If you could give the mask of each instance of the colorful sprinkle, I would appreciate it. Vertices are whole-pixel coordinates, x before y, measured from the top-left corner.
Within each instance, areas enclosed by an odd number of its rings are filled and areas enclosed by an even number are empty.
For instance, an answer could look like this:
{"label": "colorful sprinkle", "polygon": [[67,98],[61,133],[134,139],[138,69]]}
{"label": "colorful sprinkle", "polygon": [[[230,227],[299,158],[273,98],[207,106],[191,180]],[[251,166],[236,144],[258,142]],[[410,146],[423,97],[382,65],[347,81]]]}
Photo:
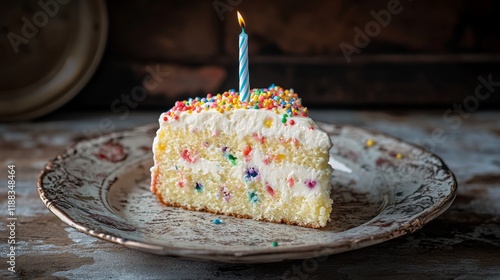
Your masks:
{"label": "colorful sprinkle", "polygon": [[288,177],[287,183],[290,188],[294,186],[295,182],[294,178],[290,177],[289,179]]}
{"label": "colorful sprinkle", "polygon": [[259,202],[259,198],[256,192],[252,190],[253,191],[249,191],[248,194],[249,201],[253,203],[257,203]]}
{"label": "colorful sprinkle", "polygon": [[197,182],[195,185],[195,189],[198,193],[202,192],[204,187],[203,186],[201,183]]}
{"label": "colorful sprinkle", "polygon": [[266,182],[266,192],[273,197],[274,197],[275,193],[273,188]]}
{"label": "colorful sprinkle", "polygon": [[248,162],[251,160],[251,156],[250,154],[252,150],[252,148],[249,144],[243,151],[243,154],[245,158],[245,161]]}
{"label": "colorful sprinkle", "polygon": [[252,134],[252,136],[254,139],[262,144],[266,143],[265,142],[265,137],[260,135],[256,133]]}
{"label": "colorful sprinkle", "polygon": [[231,194],[228,188],[224,187],[222,187],[221,190],[221,192],[223,195],[224,200],[229,203],[229,202],[231,195]]}
{"label": "colorful sprinkle", "polygon": [[397,153],[396,156],[397,159],[402,159],[403,157],[404,156],[400,153]]}
{"label": "colorful sprinkle", "polygon": [[273,241],[271,245],[273,246],[271,247],[277,247],[278,246],[278,242],[277,241]]}
{"label": "colorful sprinkle", "polygon": [[274,157],[275,162],[280,163],[285,159],[286,159],[286,155],[284,154],[279,154]]}
{"label": "colorful sprinkle", "polygon": [[273,118],[269,117],[265,119],[264,122],[265,127],[269,128],[272,127],[273,123]]}
{"label": "colorful sprinkle", "polygon": [[263,163],[266,165],[269,165],[270,164],[270,160],[269,157],[267,157],[263,159]]}
{"label": "colorful sprinkle", "polygon": [[222,219],[214,219],[213,222],[213,224],[219,225],[217,224],[223,224],[224,222],[224,220]]}
{"label": "colorful sprinkle", "polygon": [[192,154],[189,150],[185,150],[181,151],[181,157],[186,161],[190,163],[194,163],[197,159],[197,156]]}
{"label": "colorful sprinkle", "polygon": [[306,186],[310,189],[312,189],[316,186],[317,182],[314,180],[308,179],[307,178],[304,182]]}
{"label": "colorful sprinkle", "polygon": [[259,175],[258,171],[259,170],[253,167],[250,167],[245,170],[245,178],[246,180],[250,180],[254,179]]}
{"label": "colorful sprinkle", "polygon": [[286,123],[287,121],[287,117],[288,115],[287,114],[283,114],[281,121],[282,123]]}
{"label": "colorful sprinkle", "polygon": [[251,153],[252,149],[252,148],[249,144],[244,150],[243,152],[244,156],[247,156]]}
{"label": "colorful sprinkle", "polygon": [[229,153],[228,152],[228,147],[224,147],[222,148],[221,149],[223,153],[223,156],[229,160],[232,164],[234,166],[238,165],[237,164],[236,160],[238,159],[233,155]]}
{"label": "colorful sprinkle", "polygon": [[366,140],[366,145],[367,147],[371,147],[375,145],[375,141],[373,139],[370,139]]}
{"label": "colorful sprinkle", "polygon": [[229,154],[227,158],[228,158],[228,160],[233,164],[231,165],[236,166],[237,163],[236,162],[237,158],[235,157],[231,154]]}
{"label": "colorful sprinkle", "polygon": [[[268,88],[256,88],[251,90],[250,97],[248,102],[242,102],[239,98],[239,93],[232,90],[217,95],[207,94],[207,96],[202,98],[191,98],[187,100],[176,102],[173,108],[168,111],[164,117],[164,121],[167,121],[170,117],[177,121],[179,115],[183,112],[190,114],[199,113],[205,110],[212,110],[222,113],[236,109],[252,109],[271,110],[280,114],[283,114],[281,122],[286,123],[288,117],[308,117],[308,109],[301,104],[301,100],[293,90],[286,90],[278,86],[273,86]],[[271,127],[273,123],[266,123],[266,127]],[[295,122],[290,122],[291,126]]]}

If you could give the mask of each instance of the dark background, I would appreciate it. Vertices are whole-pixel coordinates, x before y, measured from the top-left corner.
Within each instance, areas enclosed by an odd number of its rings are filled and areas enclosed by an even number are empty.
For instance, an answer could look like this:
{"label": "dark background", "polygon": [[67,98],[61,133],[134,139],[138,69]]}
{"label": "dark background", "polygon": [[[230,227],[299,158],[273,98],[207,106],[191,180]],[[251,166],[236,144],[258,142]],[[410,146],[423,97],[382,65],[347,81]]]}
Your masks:
{"label": "dark background", "polygon": [[[266,87],[273,83],[288,88],[293,88],[301,95],[304,104],[311,108],[370,108],[374,109],[397,108],[449,108],[455,103],[463,103],[467,96],[474,95],[479,75],[486,77],[491,74],[493,81],[500,81],[500,2],[491,0],[400,1],[400,12],[392,15],[386,27],[381,27],[364,47],[359,48],[360,54],[352,54],[350,64],[339,47],[343,43],[355,46],[356,27],[362,30],[371,22],[376,23],[371,11],[377,13],[388,8],[389,0],[363,1],[332,1],[328,0],[304,1],[227,0],[170,1],[108,0],[109,33],[106,51],[96,74],[80,94],[61,110],[88,109],[110,110],[111,103],[123,94],[129,94],[134,87],[143,85],[143,77],[148,73],[146,66],[169,74],[155,88],[149,88],[147,98],[139,103],[138,109],[168,109],[175,100],[238,88],[238,35],[240,31],[236,17],[236,9],[245,17],[249,39],[250,87]],[[479,109],[500,109],[500,95],[495,91],[487,100],[481,102]]]}

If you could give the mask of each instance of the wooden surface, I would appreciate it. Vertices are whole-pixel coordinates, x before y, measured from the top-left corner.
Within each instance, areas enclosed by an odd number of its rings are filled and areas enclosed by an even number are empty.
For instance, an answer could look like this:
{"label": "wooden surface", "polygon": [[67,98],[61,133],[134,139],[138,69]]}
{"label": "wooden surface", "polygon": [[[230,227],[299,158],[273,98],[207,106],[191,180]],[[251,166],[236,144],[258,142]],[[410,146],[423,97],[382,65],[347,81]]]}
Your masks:
{"label": "wooden surface", "polygon": [[[446,122],[441,111],[398,112],[330,111],[314,111],[310,114],[315,120],[369,127],[424,146],[442,157],[457,177],[459,184],[457,198],[449,210],[417,232],[377,245],[324,258],[255,265],[214,263],[193,261],[153,255],[135,251],[81,234],[52,215],[39,199],[36,191],[35,182],[39,172],[47,161],[73,142],[89,136],[97,136],[103,132],[111,132],[106,125],[99,127],[106,119],[114,131],[156,122],[158,113],[133,112],[122,120],[119,115],[111,113],[59,113],[38,121],[23,123],[0,124],[0,187],[0,207],[1,211],[0,228],[0,278],[22,278],[137,279],[211,279],[215,278],[230,279],[364,279],[500,279],[500,112],[476,112],[453,123]],[[6,219],[7,213],[7,164],[16,164],[16,215],[18,219],[16,229],[16,274],[7,271],[6,256],[8,251]],[[435,137],[437,131],[445,132],[441,137]]]}

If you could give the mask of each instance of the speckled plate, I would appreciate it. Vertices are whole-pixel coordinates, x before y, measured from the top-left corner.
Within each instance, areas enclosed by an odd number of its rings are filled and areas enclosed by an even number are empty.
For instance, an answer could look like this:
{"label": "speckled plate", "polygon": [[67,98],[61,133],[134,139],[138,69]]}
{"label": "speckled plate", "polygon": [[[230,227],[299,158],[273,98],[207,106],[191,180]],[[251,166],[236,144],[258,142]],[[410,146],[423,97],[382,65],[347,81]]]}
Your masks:
{"label": "speckled plate", "polygon": [[[38,179],[38,191],[41,199],[53,213],[66,223],[84,233],[134,249],[163,255],[224,262],[272,262],[284,260],[317,257],[356,249],[379,243],[415,231],[445,211],[454,200],[457,186],[454,175],[438,157],[420,148],[380,133],[351,126],[339,126],[319,123],[321,127],[330,134],[335,145],[331,152],[335,169],[332,180],[334,205],[331,222],[324,229],[315,229],[243,219],[162,206],[149,190],[149,169],[152,165],[151,146],[156,127],[148,126],[78,143],[48,163]],[[217,225],[212,223],[215,218],[224,219],[225,223]],[[368,148],[365,144],[368,139],[373,139],[375,144]],[[276,240],[280,246],[275,247],[271,245]]]}

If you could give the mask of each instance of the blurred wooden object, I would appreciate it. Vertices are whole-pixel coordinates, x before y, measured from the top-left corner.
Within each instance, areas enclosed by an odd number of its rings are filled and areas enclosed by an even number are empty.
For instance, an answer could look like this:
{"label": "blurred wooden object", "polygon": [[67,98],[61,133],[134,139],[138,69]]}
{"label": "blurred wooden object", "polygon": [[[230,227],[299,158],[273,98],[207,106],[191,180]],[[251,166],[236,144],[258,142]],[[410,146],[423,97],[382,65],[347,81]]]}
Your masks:
{"label": "blurred wooden object", "polygon": [[1,32],[0,49],[0,103],[0,121],[30,119],[47,113],[61,106],[78,93],[90,79],[97,68],[105,48],[107,36],[107,14],[104,0],[80,1],[73,2],[58,0],[35,1],[25,0],[23,1],[6,1],[0,2],[0,28]]}

